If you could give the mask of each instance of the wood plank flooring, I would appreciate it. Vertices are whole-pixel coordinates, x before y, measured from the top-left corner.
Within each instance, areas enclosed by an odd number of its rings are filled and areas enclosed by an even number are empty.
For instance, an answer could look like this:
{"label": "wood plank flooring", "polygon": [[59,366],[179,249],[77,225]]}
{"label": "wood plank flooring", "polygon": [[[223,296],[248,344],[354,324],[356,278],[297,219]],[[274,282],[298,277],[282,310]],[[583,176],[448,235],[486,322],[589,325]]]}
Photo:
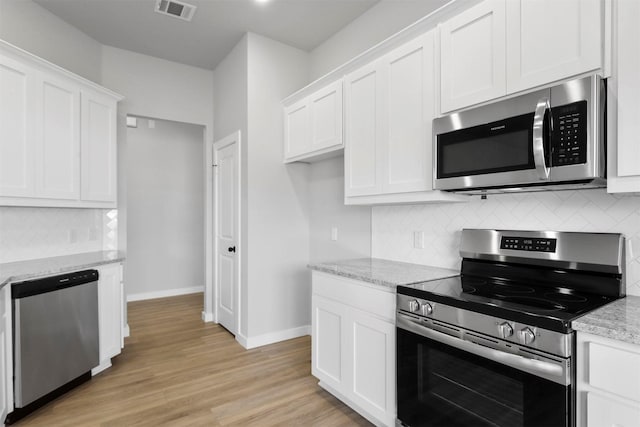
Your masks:
{"label": "wood plank flooring", "polygon": [[273,426],[370,426],[367,421],[317,385],[317,381],[310,373],[310,337],[303,337],[251,350],[244,350],[226,330],[216,324],[204,324],[200,318],[203,297],[201,293],[184,296],[128,303],[131,337],[126,339],[124,352],[113,360],[113,367],[14,425],[19,426]]}

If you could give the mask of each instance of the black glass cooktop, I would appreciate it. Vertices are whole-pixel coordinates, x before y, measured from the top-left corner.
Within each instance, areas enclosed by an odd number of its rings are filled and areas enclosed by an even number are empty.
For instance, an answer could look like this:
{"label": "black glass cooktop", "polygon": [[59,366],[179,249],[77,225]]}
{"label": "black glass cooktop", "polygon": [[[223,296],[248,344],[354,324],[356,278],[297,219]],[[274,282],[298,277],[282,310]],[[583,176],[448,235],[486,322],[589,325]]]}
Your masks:
{"label": "black glass cooktop", "polygon": [[465,275],[398,287],[398,293],[477,312],[564,333],[570,331],[570,322],[580,316],[616,299],[615,297],[592,294],[555,286],[532,285],[528,282],[515,281]]}

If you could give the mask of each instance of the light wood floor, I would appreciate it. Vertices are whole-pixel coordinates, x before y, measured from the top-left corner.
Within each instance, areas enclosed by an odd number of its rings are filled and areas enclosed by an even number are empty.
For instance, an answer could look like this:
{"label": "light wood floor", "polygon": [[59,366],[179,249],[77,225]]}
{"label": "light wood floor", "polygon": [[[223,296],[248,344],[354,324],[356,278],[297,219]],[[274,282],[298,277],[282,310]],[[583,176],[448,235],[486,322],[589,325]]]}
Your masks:
{"label": "light wood floor", "polygon": [[113,367],[19,422],[16,426],[224,426],[229,425],[335,426],[370,425],[367,421],[318,386],[317,381],[310,373],[310,338],[304,337],[247,351],[242,348],[226,330],[214,324],[204,324],[200,319],[203,294],[185,296],[129,303],[129,323],[131,332],[122,354],[115,358]]}

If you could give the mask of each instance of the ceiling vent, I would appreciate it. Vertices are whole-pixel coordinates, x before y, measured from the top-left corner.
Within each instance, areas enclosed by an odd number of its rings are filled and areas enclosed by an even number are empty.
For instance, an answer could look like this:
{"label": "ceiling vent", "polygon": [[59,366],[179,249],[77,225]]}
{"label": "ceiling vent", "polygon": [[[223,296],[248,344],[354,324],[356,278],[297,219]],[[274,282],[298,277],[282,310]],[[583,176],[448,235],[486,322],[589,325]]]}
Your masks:
{"label": "ceiling vent", "polygon": [[188,21],[191,21],[197,7],[180,1],[172,0],[157,0],[155,8],[155,12]]}

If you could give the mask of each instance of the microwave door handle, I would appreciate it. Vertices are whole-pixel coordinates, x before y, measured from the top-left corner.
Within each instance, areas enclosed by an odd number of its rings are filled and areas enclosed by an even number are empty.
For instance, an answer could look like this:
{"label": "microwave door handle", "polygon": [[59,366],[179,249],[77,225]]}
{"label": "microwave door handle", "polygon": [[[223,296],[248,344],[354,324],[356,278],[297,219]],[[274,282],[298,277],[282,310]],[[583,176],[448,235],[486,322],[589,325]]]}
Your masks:
{"label": "microwave door handle", "polygon": [[549,180],[549,171],[550,169],[546,163],[545,156],[545,146],[544,123],[546,113],[550,108],[549,98],[543,97],[538,102],[535,110],[533,124],[533,134],[532,143],[534,163],[539,180]]}

